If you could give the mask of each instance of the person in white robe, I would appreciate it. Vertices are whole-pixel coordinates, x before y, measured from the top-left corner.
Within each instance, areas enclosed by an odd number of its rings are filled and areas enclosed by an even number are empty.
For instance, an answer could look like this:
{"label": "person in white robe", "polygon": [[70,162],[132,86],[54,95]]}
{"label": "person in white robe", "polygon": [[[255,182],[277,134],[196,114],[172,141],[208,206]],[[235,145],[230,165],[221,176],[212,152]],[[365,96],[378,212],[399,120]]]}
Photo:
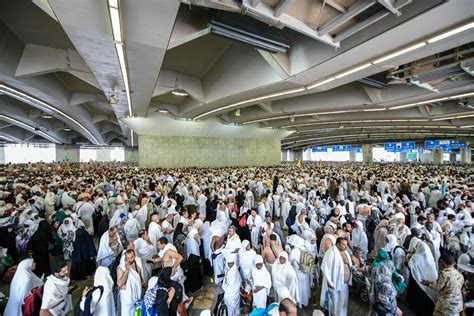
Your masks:
{"label": "person in white robe", "polygon": [[96,258],[97,264],[104,267],[108,267],[122,251],[123,247],[121,243],[120,239],[118,235],[118,231],[116,227],[112,227],[101,236],[99,243],[99,247]]}
{"label": "person in white robe", "polygon": [[277,300],[279,301],[283,298],[280,295],[282,289],[285,288],[287,289],[291,299],[295,302],[299,302],[299,291],[298,278],[296,272],[289,261],[287,252],[283,251],[278,256],[277,260],[273,264],[271,274],[274,288],[277,294]]}
{"label": "person in white robe", "polygon": [[137,258],[141,259],[141,261],[143,268],[143,276],[144,280],[148,280],[152,274],[152,264],[147,263],[147,260],[151,260],[156,253],[156,251],[146,231],[142,229],[139,233],[139,238],[134,241],[135,251]]}
{"label": "person in white robe", "polygon": [[126,237],[128,241],[133,241],[138,238],[138,234],[140,230],[140,224],[138,220],[136,219],[132,213],[128,213],[128,219],[125,224],[124,226],[124,230]]}
{"label": "person in white robe", "polygon": [[211,248],[211,243],[214,238],[219,238],[225,235],[227,230],[225,224],[218,220],[216,220],[211,223],[210,227],[209,250],[209,254],[208,259],[213,268],[214,276],[214,283],[219,285],[222,281],[221,275],[223,275],[225,271],[224,249],[224,245],[217,247],[213,250]]}
{"label": "person in white robe", "polygon": [[242,281],[239,271],[237,259],[237,255],[233,253],[225,253],[225,259],[227,268],[223,282],[222,287],[224,291],[224,296],[223,300],[227,307],[228,315],[231,316],[236,316],[240,315],[240,289]]}
{"label": "person in white robe", "polygon": [[71,295],[68,293],[69,289],[70,278],[68,276],[67,278],[68,268],[65,262],[57,262],[54,269],[54,273],[48,276],[44,285],[43,292],[43,297],[41,305],[41,310],[48,310],[49,313],[54,316],[63,316],[72,310],[72,302]]}
{"label": "person in white robe", "polygon": [[270,292],[272,284],[271,276],[264,264],[263,259],[261,255],[256,255],[253,266],[251,271],[251,275],[253,295],[253,306],[255,309],[260,308],[266,308],[267,304],[267,298]]}
{"label": "person in white robe", "polygon": [[241,241],[239,236],[236,232],[236,227],[234,226],[230,226],[228,230],[227,240],[224,249],[225,252],[237,253],[240,250],[241,246]]}
{"label": "person in white robe", "polygon": [[357,247],[362,250],[361,251],[364,256],[364,258],[367,258],[368,250],[368,240],[367,235],[364,230],[363,224],[361,221],[357,220],[354,227],[352,231],[352,243],[353,247]]}
{"label": "person in white robe", "polygon": [[25,298],[27,297],[32,289],[43,285],[43,281],[34,274],[34,270],[35,266],[34,260],[30,258],[31,259],[25,259],[20,262],[14,275],[10,283],[9,298],[5,309],[3,314],[10,316],[21,316],[22,312],[21,308]]}
{"label": "person in white robe", "polygon": [[[322,287],[320,299],[320,306],[326,306],[326,299],[329,294],[332,298],[332,311],[329,311],[332,315],[345,316],[347,315],[347,311],[349,292],[349,286],[351,283],[350,267],[352,266],[352,262],[351,257],[347,251],[347,241],[342,238],[338,238],[335,245],[328,249],[324,255],[321,267],[321,272],[323,276]],[[347,258],[343,259],[342,254]]]}
{"label": "person in white robe", "polygon": [[75,203],[74,210],[77,214],[84,224],[87,232],[92,236],[94,235],[93,215],[95,211],[95,207],[93,203],[89,201],[88,202],[89,196],[89,194],[80,194],[78,198],[79,202]]}
{"label": "person in white robe", "polygon": [[142,285],[143,281],[141,260],[135,257],[135,253],[133,249],[128,249],[125,253],[117,270],[117,284],[119,288],[120,298],[120,315],[133,315],[134,305],[142,296]]}
{"label": "person in white robe", "polygon": [[[116,310],[113,293],[113,288],[114,284],[112,279],[110,273],[109,269],[102,267],[98,267],[95,273],[94,278],[94,287],[103,286],[103,292],[101,297],[100,295],[100,291],[96,289],[93,293],[90,307],[90,314],[97,316],[116,316]],[[84,310],[85,306],[85,296],[83,296],[80,303],[81,310]]]}
{"label": "person in white robe", "polygon": [[282,221],[283,225],[283,229],[287,230],[288,228],[286,224],[286,220],[289,215],[289,212],[291,208],[290,199],[288,196],[284,196],[282,200],[281,213]]}
{"label": "person in white robe", "polygon": [[146,199],[145,198],[143,202],[142,200],[142,205],[140,208],[137,204],[136,208],[138,208],[138,209],[135,214],[135,217],[138,221],[140,225],[140,229],[145,229],[145,225],[148,218],[149,208],[148,200]]}
{"label": "person in white robe", "polygon": [[435,304],[438,298],[438,292],[434,290],[427,286],[423,285],[422,280],[427,280],[431,282],[435,282],[438,278],[438,272],[434,258],[430,249],[427,244],[417,237],[413,237],[410,242],[409,251],[413,254],[409,260],[408,265],[410,270],[410,274],[419,286],[428,296]]}
{"label": "person in white robe", "polygon": [[173,242],[174,228],[172,222],[173,224],[173,220],[174,214],[172,213],[168,213],[165,220],[163,221],[161,226],[163,234],[167,238],[168,242],[172,243]]}
{"label": "person in white robe", "polygon": [[301,237],[302,233],[307,229],[311,229],[305,219],[306,217],[306,209],[303,208],[297,215],[295,219],[295,223],[291,226],[291,228],[297,235]]}
{"label": "person in white robe", "polygon": [[256,249],[260,248],[259,247],[258,240],[260,228],[263,222],[263,219],[257,214],[255,210],[252,210],[250,215],[247,220],[247,224],[251,232],[251,238],[252,246]]}
{"label": "person in white robe", "polygon": [[68,217],[66,217],[63,221],[63,222],[59,227],[57,232],[58,236],[59,237],[60,237],[63,243],[63,250],[64,260],[69,260],[72,253],[74,249],[73,245],[75,240],[75,236],[76,228],[73,223],[72,219]]}
{"label": "person in white robe", "polygon": [[299,298],[298,302],[299,306],[304,307],[308,306],[310,297],[311,295],[312,275],[311,273],[306,273],[300,270],[300,264],[301,252],[306,250],[305,243],[304,239],[296,235],[292,235],[287,238],[287,243],[293,247],[291,251],[289,256],[289,260],[296,273],[298,280]]}
{"label": "person in white robe", "polygon": [[159,225],[160,219],[159,214],[156,213],[151,216],[151,221],[148,227],[148,235],[153,246],[155,250],[155,255],[157,252],[157,240],[164,236],[163,235],[160,224]]}
{"label": "person in white robe", "polygon": [[239,260],[240,272],[244,281],[248,280],[250,278],[251,272],[256,254],[255,250],[252,249],[249,241],[247,240],[243,240],[238,254]]}

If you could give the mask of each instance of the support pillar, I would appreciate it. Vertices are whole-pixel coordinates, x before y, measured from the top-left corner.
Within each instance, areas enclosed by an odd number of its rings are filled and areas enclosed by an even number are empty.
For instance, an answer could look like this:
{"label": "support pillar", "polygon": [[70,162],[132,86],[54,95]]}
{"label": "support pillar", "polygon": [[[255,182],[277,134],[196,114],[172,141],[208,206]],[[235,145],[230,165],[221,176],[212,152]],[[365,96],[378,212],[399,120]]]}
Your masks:
{"label": "support pillar", "polygon": [[125,162],[138,162],[139,160],[138,153],[138,149],[134,148],[127,147],[126,149],[125,147]]}
{"label": "support pillar", "polygon": [[311,152],[312,152],[311,148],[305,148],[303,151],[303,161],[310,161],[312,160],[311,156]]}
{"label": "support pillar", "polygon": [[469,146],[466,148],[462,148],[461,151],[461,161],[464,163],[470,163],[472,162],[471,149]]}
{"label": "support pillar", "polygon": [[371,144],[363,144],[362,147],[363,162],[366,163],[370,163],[373,161],[373,157],[372,146]]}
{"label": "support pillar", "polygon": [[356,160],[356,154],[355,152],[351,150],[350,153],[350,160],[351,162],[355,162]]}
{"label": "support pillar", "polygon": [[56,154],[56,161],[80,162],[80,148],[77,146],[69,146],[57,145],[55,146]]}
{"label": "support pillar", "polygon": [[289,162],[295,161],[295,152],[293,150],[289,150],[288,153],[288,160],[286,161],[291,161]]}
{"label": "support pillar", "polygon": [[449,161],[452,163],[456,162],[457,161],[456,158],[456,153],[451,152],[450,155]]}
{"label": "support pillar", "polygon": [[0,146],[0,164],[5,164],[5,148],[4,146]]}
{"label": "support pillar", "polygon": [[400,152],[400,162],[408,162],[408,153],[406,152]]}
{"label": "support pillar", "polygon": [[433,149],[432,153],[433,157],[433,163],[436,164],[442,164],[443,162],[443,150],[440,148],[435,148],[437,149]]}
{"label": "support pillar", "polygon": [[303,155],[302,150],[296,150],[298,151],[294,151],[294,161],[302,161],[303,159]]}

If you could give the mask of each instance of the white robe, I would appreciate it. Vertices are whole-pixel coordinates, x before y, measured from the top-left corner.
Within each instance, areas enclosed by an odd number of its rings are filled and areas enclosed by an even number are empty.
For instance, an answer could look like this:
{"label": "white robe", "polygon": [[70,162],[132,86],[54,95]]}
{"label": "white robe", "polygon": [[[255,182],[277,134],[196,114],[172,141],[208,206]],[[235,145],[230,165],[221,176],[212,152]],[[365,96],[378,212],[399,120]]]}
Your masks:
{"label": "white robe", "polygon": [[260,227],[263,223],[262,218],[257,214],[254,219],[254,217],[253,216],[249,216],[247,220],[247,224],[249,227],[249,229],[252,225],[256,226],[251,228],[251,239],[252,245],[255,249],[259,249],[258,240]]}
{"label": "white robe", "polygon": [[[264,264],[260,270],[254,265],[251,271],[252,287],[253,291],[258,285],[264,287],[259,291],[257,293],[253,292],[253,308],[266,308],[267,304],[267,298],[270,292],[272,284],[271,276]],[[256,258],[255,263],[263,263],[259,261],[258,262]]]}
{"label": "white robe", "polygon": [[436,264],[433,256],[429,247],[426,243],[415,237],[410,241],[410,251],[414,252],[413,256],[409,259],[408,265],[410,269],[410,273],[413,278],[424,292],[428,295],[433,302],[436,303],[438,298],[438,292],[422,284],[420,280],[426,280],[434,282],[438,279],[438,274]]}
{"label": "white robe", "polygon": [[52,315],[59,315],[63,316],[72,310],[72,304],[71,295],[67,294],[69,285],[70,279],[67,277],[61,279],[54,276],[55,275],[49,275],[44,285],[43,294],[43,298],[41,306],[41,309],[48,309]]}
{"label": "white robe", "polygon": [[245,239],[242,243],[241,249],[238,254],[239,256],[239,262],[240,270],[243,280],[246,280],[250,278],[250,276],[254,260],[257,254],[256,254],[255,250],[251,249],[250,250],[246,250],[247,245],[249,245],[249,242]]}
{"label": "white robe", "polygon": [[[279,253],[279,257],[282,256],[286,257],[287,260],[284,265],[280,263],[279,258],[273,263],[272,270],[271,274],[273,282],[273,286],[278,294],[278,296],[286,290],[289,294],[291,299],[295,302],[299,302],[299,295],[298,278],[294,269],[291,265],[288,258],[288,254],[285,252]],[[285,297],[278,297],[278,301],[279,301]]]}
{"label": "white robe", "polygon": [[32,270],[33,263],[33,259],[23,259],[19,264],[16,271],[10,284],[9,298],[3,315],[14,316],[21,316],[22,312],[21,308],[25,298],[29,295],[30,291],[34,288],[43,285],[43,281],[34,274]]}
{"label": "white robe", "polygon": [[104,291],[101,298],[97,303],[95,310],[95,314],[93,315],[100,316],[115,316],[116,314],[115,304],[112,290],[114,285],[108,269],[104,267],[98,267],[95,274],[94,279],[94,286],[99,286],[99,285],[104,287]]}
{"label": "white robe", "polygon": [[142,266],[144,267],[143,270],[143,278],[144,280],[148,280],[151,276],[152,272],[152,265],[146,262],[149,260],[155,255],[155,249],[152,244],[150,244],[142,238],[139,238],[134,241],[136,255],[141,259]]}
{"label": "white robe", "polygon": [[234,260],[234,264],[231,268],[227,270],[223,281],[222,287],[224,291],[224,303],[226,304],[229,316],[236,316],[240,315],[240,289],[242,280],[238,268],[235,258]]}
{"label": "white robe", "polygon": [[153,246],[155,251],[155,255],[157,252],[157,240],[164,236],[161,230],[161,226],[159,224],[152,221],[149,225],[148,230],[148,235]]}
{"label": "white robe", "polygon": [[301,252],[300,248],[295,247],[291,250],[290,254],[289,259],[296,273],[298,279],[299,293],[299,298],[298,305],[308,306],[311,294],[312,274],[303,272],[299,269]]}
{"label": "white robe", "polygon": [[[109,233],[107,230],[101,237],[99,243],[99,247],[98,252],[96,258],[96,260],[99,265],[107,267],[115,258],[114,256],[116,248],[120,247],[121,243],[120,238],[117,238],[117,243],[115,246],[111,247],[109,244]],[[106,259],[108,260],[103,260]]]}
{"label": "white robe", "polygon": [[[120,303],[121,315],[133,315],[134,304],[142,297],[142,279],[139,273],[135,269],[131,268],[128,275],[127,281],[124,288],[120,288]],[[125,261],[123,260],[118,268],[125,272],[126,270],[125,265]],[[143,271],[142,265],[140,260],[135,260],[138,267]]]}

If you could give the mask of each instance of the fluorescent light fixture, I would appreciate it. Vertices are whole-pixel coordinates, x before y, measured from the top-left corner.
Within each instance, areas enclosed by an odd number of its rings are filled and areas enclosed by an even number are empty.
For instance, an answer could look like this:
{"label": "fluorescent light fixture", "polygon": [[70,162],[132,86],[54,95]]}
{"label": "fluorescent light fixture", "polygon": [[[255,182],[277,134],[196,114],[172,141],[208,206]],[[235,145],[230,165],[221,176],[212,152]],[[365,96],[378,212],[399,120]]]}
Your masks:
{"label": "fluorescent light fixture", "polygon": [[302,88],[299,88],[288,90],[283,91],[259,97],[253,98],[238,102],[222,107],[212,110],[208,111],[193,118],[193,120],[197,120],[202,117],[207,115],[210,114],[230,108],[237,106],[255,102],[263,100],[281,96],[300,92],[304,91],[307,89],[304,87],[300,87]]}
{"label": "fluorescent light fixture", "polygon": [[6,136],[2,135],[0,135],[0,138],[2,138],[6,140],[12,142],[16,142],[14,140]]}
{"label": "fluorescent light fixture", "polygon": [[259,119],[243,122],[242,121],[242,125],[246,125],[248,124],[260,122],[267,121],[282,119],[288,118],[290,116],[286,115],[282,115],[284,116],[280,116],[265,118]]}
{"label": "fluorescent light fixture", "polygon": [[414,50],[424,46],[428,43],[425,42],[421,42],[403,49],[393,53],[380,58],[374,61],[373,64],[377,64],[393,58],[407,53]]}
{"label": "fluorescent light fixture", "polygon": [[0,118],[13,123],[13,124],[18,125],[30,130],[34,133],[43,136],[43,137],[53,141],[54,142],[59,144],[61,142],[52,136],[30,125],[20,121],[14,118],[4,115],[0,115]]}
{"label": "fluorescent light fixture", "polygon": [[461,126],[461,128],[474,128],[474,125],[468,125],[466,126]]}
{"label": "fluorescent light fixture", "polygon": [[131,145],[133,148],[134,144],[134,135],[133,137],[134,132],[133,129],[130,129],[131,133]]}
{"label": "fluorescent light fixture", "polygon": [[447,117],[445,118],[438,118],[432,119],[432,121],[436,121],[447,120],[451,120],[457,118],[455,117]]}
{"label": "fluorescent light fixture", "polygon": [[450,31],[445,32],[432,38],[428,40],[427,39],[427,43],[433,43],[451,36],[459,33],[465,31],[474,27],[474,22],[471,22],[469,23],[457,28]]}
{"label": "fluorescent light fixture", "polygon": [[472,117],[474,117],[474,114],[467,114],[469,115],[464,115],[456,116],[457,119],[467,118]]}
{"label": "fluorescent light fixture", "polygon": [[449,97],[449,99],[457,99],[466,97],[474,95],[474,92],[470,92],[472,93],[467,93],[459,95],[457,95]]}
{"label": "fluorescent light fixture", "polygon": [[415,103],[418,105],[420,105],[430,103],[438,102],[440,101],[444,101],[449,99],[449,97],[445,97],[441,98],[435,99],[419,102]]}
{"label": "fluorescent light fixture", "polygon": [[375,109],[365,109],[362,111],[367,112],[372,112],[379,111],[383,111],[386,109],[384,108],[377,108]]}
{"label": "fluorescent light fixture", "polygon": [[120,14],[119,9],[111,6],[110,5],[109,9],[112,26],[112,30],[114,39],[117,42],[122,42],[122,35],[120,21]]}
{"label": "fluorescent light fixture", "polygon": [[128,75],[126,58],[125,53],[125,45],[123,41],[122,32],[122,26],[119,7],[119,0],[109,0],[109,11],[113,35],[115,43],[115,46],[124,83],[128,106],[129,114],[131,116],[133,115],[132,108],[130,89],[130,85]]}
{"label": "fluorescent light fixture", "polygon": [[98,146],[100,143],[94,135],[83,125],[73,118],[67,114],[56,108],[42,101],[13,88],[0,84],[0,91],[14,98],[21,100],[34,106],[39,106],[43,110],[49,111],[53,111],[65,117],[76,124],[82,129],[95,141]]}
{"label": "fluorescent light fixture", "polygon": [[358,67],[354,68],[339,74],[334,77],[336,79],[338,79],[346,76],[364,69],[369,67],[373,64],[372,63],[368,63],[363,65],[362,65]]}
{"label": "fluorescent light fixture", "polygon": [[329,78],[325,80],[312,84],[308,86],[307,87],[308,90],[322,85],[332,81],[335,80],[335,77],[330,77],[332,78]]}
{"label": "fluorescent light fixture", "polygon": [[187,92],[179,90],[174,90],[171,92],[173,95],[180,96],[188,96],[189,94]]}
{"label": "fluorescent light fixture", "polygon": [[51,115],[41,115],[42,118],[47,119],[51,119],[54,117]]}
{"label": "fluorescent light fixture", "polygon": [[399,105],[401,106],[390,107],[389,110],[394,110],[406,108],[417,106],[417,103],[411,103],[413,104]]}
{"label": "fluorescent light fixture", "polygon": [[71,128],[64,128],[65,133],[66,132],[70,132],[71,130]]}
{"label": "fluorescent light fixture", "polygon": [[169,110],[165,108],[161,108],[157,110],[159,111],[157,112],[164,113],[169,113]]}

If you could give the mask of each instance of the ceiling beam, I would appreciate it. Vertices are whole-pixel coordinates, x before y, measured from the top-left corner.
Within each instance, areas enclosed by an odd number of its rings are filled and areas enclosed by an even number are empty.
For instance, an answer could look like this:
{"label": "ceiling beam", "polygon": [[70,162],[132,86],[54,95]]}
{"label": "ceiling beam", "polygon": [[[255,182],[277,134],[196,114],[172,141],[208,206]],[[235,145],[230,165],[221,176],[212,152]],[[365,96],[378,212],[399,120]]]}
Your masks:
{"label": "ceiling beam", "polygon": [[377,2],[383,6],[389,11],[397,16],[401,16],[402,13],[395,7],[395,1],[391,0],[377,0]]}
{"label": "ceiling beam", "polygon": [[348,8],[346,13],[338,15],[318,28],[318,35],[323,36],[329,33],[336,28],[341,25],[345,23],[356,16],[369,8],[375,4],[375,2],[370,0],[364,0],[356,2]]}
{"label": "ceiling beam", "polygon": [[294,0],[280,0],[278,4],[274,9],[274,14],[276,17],[280,17],[283,13],[285,13],[288,7],[294,3]]}
{"label": "ceiling beam", "polygon": [[342,13],[344,13],[346,12],[346,8],[337,3],[335,0],[326,0],[326,4],[328,4],[328,5]]}

